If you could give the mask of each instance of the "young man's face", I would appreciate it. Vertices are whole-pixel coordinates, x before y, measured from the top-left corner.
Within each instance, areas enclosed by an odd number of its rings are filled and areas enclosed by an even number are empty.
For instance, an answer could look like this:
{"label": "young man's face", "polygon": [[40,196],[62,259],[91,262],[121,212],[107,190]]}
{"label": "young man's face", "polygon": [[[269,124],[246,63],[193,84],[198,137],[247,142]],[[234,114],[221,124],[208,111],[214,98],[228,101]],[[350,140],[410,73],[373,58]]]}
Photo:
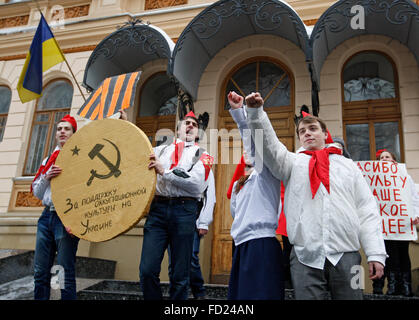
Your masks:
{"label": "young man's face", "polygon": [[62,122],[58,123],[56,131],[56,140],[58,144],[62,147],[63,147],[65,143],[73,134],[73,129],[70,123],[65,121],[66,122]]}
{"label": "young man's face", "polygon": [[320,150],[325,147],[325,141],[327,138],[327,133],[322,131],[321,124],[316,121],[312,123],[308,123],[300,122],[298,129],[298,134],[300,142],[305,149],[311,151]]}
{"label": "young man's face", "polygon": [[198,136],[198,124],[195,119],[191,118],[187,118],[181,122],[178,132],[179,138],[184,141],[190,142],[191,141],[195,141],[195,140]]}

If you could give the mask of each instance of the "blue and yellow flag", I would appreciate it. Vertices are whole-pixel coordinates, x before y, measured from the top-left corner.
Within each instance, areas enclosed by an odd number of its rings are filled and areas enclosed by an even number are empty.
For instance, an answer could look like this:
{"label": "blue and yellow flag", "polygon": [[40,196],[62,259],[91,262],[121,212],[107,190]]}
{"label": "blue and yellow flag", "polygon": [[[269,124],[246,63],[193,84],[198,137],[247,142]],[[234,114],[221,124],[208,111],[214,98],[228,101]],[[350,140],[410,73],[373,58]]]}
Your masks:
{"label": "blue and yellow flag", "polygon": [[41,96],[43,85],[42,76],[45,71],[57,64],[65,60],[63,55],[43,15],[42,15],[33,40],[18,82],[17,88],[21,102],[25,103]]}

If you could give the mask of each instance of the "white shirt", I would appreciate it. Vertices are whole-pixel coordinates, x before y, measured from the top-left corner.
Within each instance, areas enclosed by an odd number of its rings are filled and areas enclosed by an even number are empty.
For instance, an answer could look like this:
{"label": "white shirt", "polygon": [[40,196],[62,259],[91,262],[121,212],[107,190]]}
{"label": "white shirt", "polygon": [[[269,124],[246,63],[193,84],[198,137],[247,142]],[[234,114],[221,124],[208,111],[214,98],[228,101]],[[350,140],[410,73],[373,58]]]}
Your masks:
{"label": "white shirt", "polygon": [[[234,220],[231,227],[231,235],[236,246],[250,240],[268,237],[276,237],[276,231],[278,224],[280,209],[280,192],[281,182],[273,176],[265,165],[259,174],[255,168],[246,181],[242,189],[236,194],[235,189],[237,182],[234,184],[231,198],[230,207],[231,213]],[[233,119],[238,125],[243,141],[246,152],[250,155],[254,149],[252,140],[247,138],[251,136],[243,134],[243,130],[248,128],[243,108],[230,110]]]}
{"label": "white shirt", "polygon": [[[33,194],[39,199],[42,200],[42,204],[45,206],[50,207],[50,211],[55,211],[55,208],[52,201],[51,192],[50,180],[46,179],[45,177],[47,173],[51,170],[51,166],[45,174],[40,174],[36,180],[32,183]],[[48,157],[43,160],[42,165],[45,166],[49,157]],[[55,150],[60,150],[60,146],[57,146],[54,150],[53,152],[57,151]]]}
{"label": "white shirt", "polygon": [[353,161],[342,156],[334,154],[329,155],[330,167],[330,195],[322,184],[312,200],[308,167],[311,156],[301,153],[292,153],[279,141],[266,113],[260,108],[252,109],[247,109],[249,127],[253,129],[263,129],[263,161],[278,179],[283,180],[285,187],[285,205],[284,210],[287,222],[287,231],[290,242],[294,247],[298,260],[305,265],[319,269],[323,269],[326,258],[335,266],[344,252],[358,251],[362,245],[368,261],[377,261],[385,265],[386,253],[380,224],[381,220],[376,202],[362,174]]}
{"label": "white shirt", "polygon": [[212,223],[213,219],[213,211],[215,206],[216,200],[215,184],[214,177],[212,170],[211,170],[208,177],[208,187],[206,193],[206,197],[204,205],[196,222],[197,229],[203,229],[208,230],[209,225]]}
{"label": "white shirt", "polygon": [[[193,142],[185,142],[185,145],[177,166],[172,169],[170,169],[172,162],[171,157],[175,149],[175,144],[168,145],[162,145],[154,148],[154,152],[158,157],[165,170],[164,175],[157,175],[156,194],[167,197],[192,197],[199,200],[207,187],[209,181],[205,179],[205,168],[203,163],[199,159],[193,166],[193,160],[199,148],[200,147]],[[183,141],[177,138],[177,144]]]}

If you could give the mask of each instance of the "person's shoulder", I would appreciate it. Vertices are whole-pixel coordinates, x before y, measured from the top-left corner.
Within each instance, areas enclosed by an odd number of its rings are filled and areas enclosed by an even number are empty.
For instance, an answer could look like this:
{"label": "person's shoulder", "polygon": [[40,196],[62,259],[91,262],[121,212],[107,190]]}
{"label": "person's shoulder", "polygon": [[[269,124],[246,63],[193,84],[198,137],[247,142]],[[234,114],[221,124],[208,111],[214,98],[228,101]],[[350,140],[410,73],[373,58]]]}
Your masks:
{"label": "person's shoulder", "polygon": [[332,155],[329,159],[339,165],[344,166],[352,170],[359,170],[359,169],[356,163],[351,159],[347,158],[342,155]]}

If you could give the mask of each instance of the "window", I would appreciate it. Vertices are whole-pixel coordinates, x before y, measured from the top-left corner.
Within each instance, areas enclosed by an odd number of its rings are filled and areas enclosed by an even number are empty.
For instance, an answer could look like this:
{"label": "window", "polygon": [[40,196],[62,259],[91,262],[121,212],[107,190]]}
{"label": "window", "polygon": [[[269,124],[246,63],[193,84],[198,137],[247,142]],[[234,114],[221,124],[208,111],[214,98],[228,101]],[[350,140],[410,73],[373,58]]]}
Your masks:
{"label": "window", "polygon": [[344,90],[344,96],[345,102],[359,101],[380,99],[395,98],[396,94],[394,86],[394,75],[392,63],[383,55],[373,52],[366,52],[357,55],[348,62],[345,67],[343,72]]}
{"label": "window", "polygon": [[149,138],[153,146],[155,146],[168,141],[172,141],[175,128],[175,120],[178,101],[177,91],[175,85],[164,71],[153,75],[147,80],[141,89],[139,108],[137,118],[137,124],[145,133]]}
{"label": "window", "polygon": [[397,156],[399,161],[404,161],[404,156],[402,152],[402,139],[401,116],[398,89],[397,71],[391,59],[383,53],[374,51],[367,51],[356,54],[345,63],[342,74],[343,99],[343,113],[344,135],[348,150],[353,160],[358,161],[375,159],[376,150],[385,148],[394,152]]}
{"label": "window", "polygon": [[140,103],[139,114],[140,117],[148,116],[163,115],[176,115],[177,99],[177,94],[176,89],[174,85],[169,78],[165,73],[158,73],[150,78],[145,84],[142,91]]}
{"label": "window", "polygon": [[[381,149],[392,150],[400,162],[401,157],[400,134],[400,126],[399,122],[381,122],[371,121],[367,123],[353,124],[346,124],[346,133],[348,150],[353,160],[359,161],[366,160],[375,160],[375,151]],[[372,157],[371,155],[373,149],[374,154]]]}
{"label": "window", "polygon": [[56,125],[62,117],[70,112],[73,94],[73,86],[66,80],[56,80],[48,84],[43,90],[42,96],[38,99],[33,121],[27,157],[24,168],[24,175],[34,175],[37,171],[43,159],[50,155],[56,146],[55,137]]}
{"label": "window", "polygon": [[225,90],[226,94],[225,97],[224,110],[227,110],[231,107],[228,105],[227,94],[231,91],[235,91],[244,97],[252,92],[260,92],[264,100],[264,108],[279,108],[283,106],[289,106],[292,104],[291,99],[291,92],[292,92],[289,74],[283,67],[276,62],[261,58],[255,61],[251,61],[234,72],[229,79]]}
{"label": "window", "polygon": [[6,123],[10,105],[11,103],[11,99],[12,93],[10,89],[8,87],[4,86],[0,86],[0,141],[4,140],[3,139]]}

